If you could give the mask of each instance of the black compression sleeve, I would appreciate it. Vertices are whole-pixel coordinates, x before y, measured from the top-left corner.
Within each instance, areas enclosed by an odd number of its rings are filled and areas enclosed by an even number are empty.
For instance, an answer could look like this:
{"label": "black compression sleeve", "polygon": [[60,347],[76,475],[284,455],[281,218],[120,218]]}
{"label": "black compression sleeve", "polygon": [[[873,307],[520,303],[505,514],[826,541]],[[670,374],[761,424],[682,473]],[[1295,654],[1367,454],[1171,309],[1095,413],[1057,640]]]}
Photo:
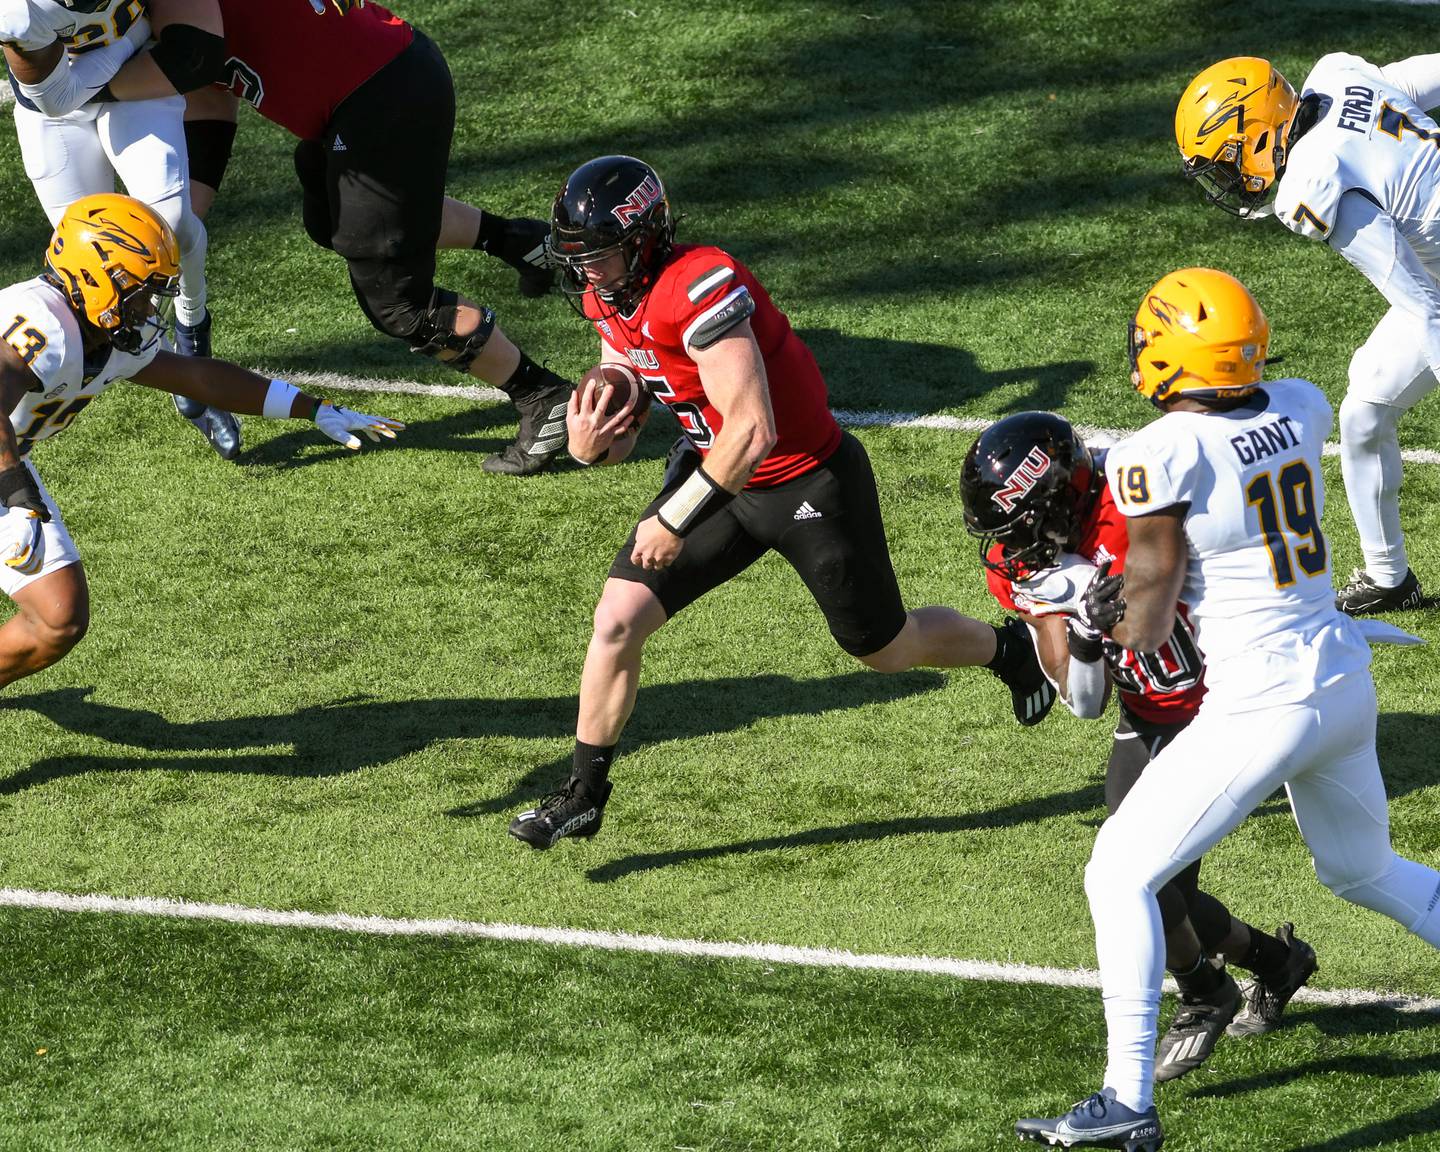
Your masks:
{"label": "black compression sleeve", "polygon": [[160,33],[158,41],[150,50],[152,58],[157,66],[179,93],[185,93],[222,80],[226,55],[224,37],[187,24],[172,24],[165,27]]}

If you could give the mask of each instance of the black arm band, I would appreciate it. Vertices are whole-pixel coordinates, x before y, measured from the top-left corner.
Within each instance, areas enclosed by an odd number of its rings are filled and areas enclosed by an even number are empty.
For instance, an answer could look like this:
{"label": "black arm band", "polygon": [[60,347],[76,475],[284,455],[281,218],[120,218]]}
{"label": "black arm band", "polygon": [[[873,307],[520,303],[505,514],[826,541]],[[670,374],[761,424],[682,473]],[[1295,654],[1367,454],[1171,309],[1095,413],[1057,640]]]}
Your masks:
{"label": "black arm band", "polygon": [[702,467],[697,467],[657,510],[657,517],[663,526],[678,536],[685,537],[704,521],[733,499],[734,495],[715,482]]}
{"label": "black arm band", "polygon": [[150,50],[153,61],[177,91],[182,94],[219,81],[223,76],[226,57],[225,41],[223,36],[186,24],[173,24],[165,27],[160,33],[158,41]]}

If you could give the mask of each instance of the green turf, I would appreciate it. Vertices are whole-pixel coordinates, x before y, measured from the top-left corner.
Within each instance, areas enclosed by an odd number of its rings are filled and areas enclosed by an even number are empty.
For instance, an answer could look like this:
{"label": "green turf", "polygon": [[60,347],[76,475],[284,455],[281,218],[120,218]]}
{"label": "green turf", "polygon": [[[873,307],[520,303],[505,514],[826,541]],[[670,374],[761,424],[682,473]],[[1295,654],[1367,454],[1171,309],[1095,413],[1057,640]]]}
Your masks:
{"label": "green turf", "polygon": [[[301,425],[247,420],[240,464],[220,465],[159,395],[119,385],[35,457],[82,550],[95,604],[91,634],[60,666],[0,694],[0,884],[393,915],[443,916],[1093,967],[1080,875],[1098,822],[1109,727],[1056,715],[1036,734],[1015,727],[1001,685],[986,673],[876,675],[837,651],[795,575],[772,558],[680,616],[653,640],[601,836],[535,855],[504,836],[504,822],[566,770],[591,609],[610,558],[655,487],[673,424],[657,415],[633,465],[507,481],[478,466],[514,433],[509,407],[410,396],[347,394],[346,402],[408,421],[402,443],[350,457]],[[460,93],[453,190],[499,211],[541,214],[567,170],[600,151],[637,151],[666,176],[687,239],[721,243],[751,263],[819,356],[837,407],[981,416],[1055,405],[1080,422],[1133,428],[1150,415],[1125,382],[1124,325],[1145,287],[1174,266],[1210,262],[1245,277],[1269,313],[1286,367],[1341,397],[1349,355],[1384,309],[1378,294],[1323,246],[1207,209],[1176,174],[1169,116],[1189,75],[1227,52],[1270,52],[1297,83],[1318,53],[1340,47],[1386,61],[1428,44],[1433,9],[1359,3],[1250,4],[713,2],[568,8],[519,0],[499,8],[415,0],[403,7],[445,47]],[[1099,1075],[1098,997],[926,980],[784,972],[779,1007],[761,969],[253,932],[16,915],[0,918],[11,1055],[20,1061],[47,1015],[69,1010],[69,1052],[127,1052],[123,1064],[81,1059],[55,1078],[14,1065],[16,1146],[504,1147],[544,1143],[549,1106],[579,1124],[578,1070],[515,1030],[502,1004],[605,1082],[606,1113],[586,1147],[991,1147],[1019,1110],[1064,1107]],[[1436,1029],[1391,1016],[1326,1010],[1286,1035],[1226,1057],[1202,1092],[1168,1090],[1163,1105],[1176,1148],[1418,1148],[1433,1117]],[[219,353],[250,365],[455,384],[458,378],[373,333],[351,301],[342,263],[304,238],[284,134],[248,114],[212,224],[210,271]],[[1322,955],[1317,985],[1436,993],[1436,956],[1388,922],[1339,903],[1316,883],[1287,813],[1273,801],[1212,856],[1209,886],[1261,925],[1293,918]],[[938,431],[865,429],[906,599],[996,618],[959,515],[954,481],[969,436]],[[1380,737],[1399,848],[1440,860],[1436,657],[1426,649],[1379,652]],[[491,302],[521,345],[575,376],[596,357],[594,336],[558,299],[519,300],[510,273],[474,253],[444,255],[442,282]],[[0,272],[7,282],[33,273],[46,235],[9,134],[0,134]],[[1410,466],[1403,509],[1416,569],[1440,582],[1440,471]],[[1326,525],[1341,576],[1359,555],[1333,461]],[[1435,447],[1440,420],[1432,397],[1401,425],[1407,447]],[[150,1101],[130,1129],[98,1103],[129,1094]],[[225,1037],[268,1025],[255,1066]],[[1434,609],[1396,620],[1440,643]],[[567,988],[588,1006],[578,1029],[563,1010]],[[626,1023],[600,1030],[609,994]],[[526,1080],[515,1046],[546,1067]],[[386,1018],[369,1032],[367,995]]]}
{"label": "green turf", "polygon": [[[1057,1112],[1086,1090],[1103,1046],[1098,998],[1092,993],[890,974],[830,971],[508,945],[340,937],[333,934],[9,911],[0,914],[5,940],[0,1148],[343,1150],[410,1148],[751,1149],[965,1150],[1011,1146],[1015,1116]],[[1160,1091],[1173,1149],[1211,1152],[1427,1148],[1436,1122],[1434,1020],[1378,1011],[1296,1007],[1290,1027],[1267,1038],[1226,1042],[1207,1068]]]}

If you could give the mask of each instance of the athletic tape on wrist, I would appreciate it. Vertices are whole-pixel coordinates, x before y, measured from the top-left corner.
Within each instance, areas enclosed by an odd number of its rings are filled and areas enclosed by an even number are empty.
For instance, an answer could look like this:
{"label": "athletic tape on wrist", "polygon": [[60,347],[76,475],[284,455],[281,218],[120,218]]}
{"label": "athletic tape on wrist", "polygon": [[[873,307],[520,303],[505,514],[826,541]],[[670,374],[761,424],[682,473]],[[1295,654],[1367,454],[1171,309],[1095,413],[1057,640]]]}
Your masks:
{"label": "athletic tape on wrist", "polygon": [[733,494],[719,485],[707,474],[702,466],[697,468],[663,504],[657,514],[660,524],[683,538],[708,516],[733,499]]}
{"label": "athletic tape on wrist", "polygon": [[263,402],[262,415],[270,419],[290,419],[294,399],[299,393],[299,389],[289,382],[279,379],[271,379]]}

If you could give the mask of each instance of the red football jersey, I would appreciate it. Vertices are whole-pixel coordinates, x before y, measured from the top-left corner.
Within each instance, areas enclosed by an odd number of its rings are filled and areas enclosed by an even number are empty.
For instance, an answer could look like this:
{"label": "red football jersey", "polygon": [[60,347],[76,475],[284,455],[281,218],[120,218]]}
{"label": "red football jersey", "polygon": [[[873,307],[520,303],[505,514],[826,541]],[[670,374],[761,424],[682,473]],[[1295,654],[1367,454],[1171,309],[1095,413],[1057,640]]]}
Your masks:
{"label": "red football jersey", "polygon": [[708,453],[724,422],[702,388],[698,369],[689,349],[705,347],[747,316],[764,361],[777,433],[777,443],[746,486],[750,488],[770,487],[809,472],[837,449],[842,433],[829,408],[826,388],[815,358],[747,267],[718,248],[679,244],[654,284],[629,315],[600,316],[601,306],[591,292],[584,297],[586,311],[605,343],[630,361],[654,395],[674,412],[684,432],[703,455]]}
{"label": "red football jersey", "polygon": [[219,0],[225,35],[227,87],[265,116],[303,139],[319,139],[338,105],[413,42],[413,28],[374,2],[352,7],[342,14],[331,0]]}
{"label": "red football jersey", "polygon": [[[1125,707],[1139,718],[1170,724],[1184,723],[1195,716],[1206,691],[1203,679],[1203,659],[1196,643],[1186,604],[1178,603],[1175,627],[1169,640],[1155,653],[1140,653],[1125,649],[1107,639],[1104,644],[1105,658],[1117,690],[1121,693]],[[1103,487],[1088,519],[1076,553],[1095,564],[1111,559],[1111,573],[1122,573],[1129,544],[1125,518],[1115,506],[1108,485]],[[1022,611],[1016,604],[1012,582],[988,567],[985,571],[991,593],[1007,610]]]}

